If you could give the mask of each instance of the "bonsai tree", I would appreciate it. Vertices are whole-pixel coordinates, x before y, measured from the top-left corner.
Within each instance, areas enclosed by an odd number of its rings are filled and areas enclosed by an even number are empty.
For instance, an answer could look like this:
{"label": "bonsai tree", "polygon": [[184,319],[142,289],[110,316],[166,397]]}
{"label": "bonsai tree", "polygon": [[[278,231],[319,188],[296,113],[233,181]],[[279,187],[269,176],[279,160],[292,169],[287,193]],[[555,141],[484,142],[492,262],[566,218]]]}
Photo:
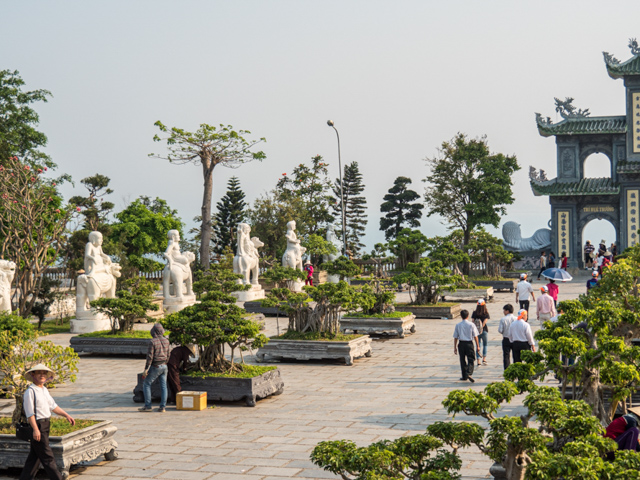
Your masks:
{"label": "bonsai tree", "polygon": [[334,244],[326,240],[323,236],[316,234],[310,234],[307,238],[302,240],[301,245],[306,248],[306,254],[309,256],[310,260],[315,266],[319,267],[323,264],[322,261],[323,257],[338,253],[338,250]]}
{"label": "bonsai tree", "polygon": [[456,230],[450,234],[448,238],[457,250],[467,254],[467,261],[470,266],[470,271],[481,272],[482,275],[494,278],[500,278],[502,272],[513,259],[513,253],[506,251],[502,245],[502,240],[490,234],[480,227],[470,232],[470,236],[467,244],[464,243],[464,233],[460,230]]}
{"label": "bonsai tree", "polygon": [[27,332],[7,330],[0,332],[0,386],[7,394],[15,399],[15,406],[12,416],[12,425],[14,426],[21,421],[23,399],[23,395],[29,383],[22,374],[35,365],[42,363],[48,365],[56,374],[56,378],[47,384],[48,388],[67,382],[74,382],[76,378],[75,374],[78,370],[77,366],[79,358],[72,348],[56,345],[50,341],[38,341],[36,332],[26,330]]}
{"label": "bonsai tree", "polygon": [[455,291],[455,286],[462,278],[458,275],[453,274],[451,270],[443,265],[439,260],[434,261],[428,258],[423,258],[417,263],[409,263],[404,271],[393,277],[394,283],[398,285],[407,284],[410,288],[411,304],[417,305],[436,304],[445,290],[451,291]]}
{"label": "bonsai tree", "polygon": [[[248,289],[250,286],[237,284],[236,280],[242,276],[233,273],[226,265],[212,264],[209,270],[204,272],[199,280],[194,283],[194,290],[200,299],[199,303],[167,316],[161,323],[170,333],[169,338],[172,343],[183,344],[195,343],[198,347],[198,359],[194,367],[199,372],[233,373],[242,371],[244,362],[241,352],[250,346],[258,348],[267,343],[268,338],[260,333],[260,325],[248,317],[243,309],[235,305],[236,299],[229,293]],[[235,363],[235,351],[240,350],[242,365]],[[224,353],[225,344],[230,350],[230,360],[226,359]]]}
{"label": "bonsai tree", "polygon": [[361,300],[360,301],[360,305],[362,309],[362,313],[366,315],[370,315],[390,313],[395,311],[395,293],[384,286],[379,279],[375,279],[368,284],[363,285],[360,291]]}
{"label": "bonsai tree", "polygon": [[271,283],[275,284],[276,288],[280,287],[282,285],[289,289],[293,289],[293,283],[305,279],[307,275],[305,271],[300,270],[289,267],[284,267],[280,265],[275,265],[262,274],[263,279]]}
{"label": "bonsai tree", "polygon": [[348,258],[344,256],[341,256],[332,262],[327,262],[322,265],[329,275],[334,275],[339,276],[340,280],[347,280],[361,273],[361,268]]}
{"label": "bonsai tree", "polygon": [[392,252],[397,259],[399,270],[404,270],[409,263],[415,263],[419,262],[421,255],[428,249],[428,238],[417,229],[412,230],[408,228],[404,228],[397,234],[395,238],[391,239],[388,244],[388,250]]}
{"label": "bonsai tree", "polygon": [[111,322],[111,333],[132,331],[135,320],[141,318],[150,321],[154,321],[146,312],[150,310],[155,311],[159,309],[158,305],[153,303],[153,293],[156,287],[155,284],[141,277],[137,277],[123,281],[124,289],[116,291],[116,298],[100,298],[90,302],[91,307],[97,311],[108,316]]}
{"label": "bonsai tree", "polygon": [[[360,307],[363,298],[355,288],[350,286],[343,280],[336,284],[327,283],[313,287],[304,287],[306,293],[295,293],[285,289],[273,289],[262,304],[266,306],[283,308],[289,316],[289,324],[288,331],[300,334],[315,334],[314,336],[331,338],[339,333],[339,323],[341,315],[344,310],[354,310]],[[309,305],[308,298],[315,302],[315,308]]]}

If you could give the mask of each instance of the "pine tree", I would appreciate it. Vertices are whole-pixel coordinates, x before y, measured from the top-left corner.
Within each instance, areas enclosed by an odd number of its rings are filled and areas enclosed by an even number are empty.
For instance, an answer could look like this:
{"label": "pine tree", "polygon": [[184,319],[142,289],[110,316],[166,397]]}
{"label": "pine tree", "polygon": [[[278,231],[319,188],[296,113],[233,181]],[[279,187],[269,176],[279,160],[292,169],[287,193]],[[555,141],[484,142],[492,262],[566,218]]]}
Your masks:
{"label": "pine tree", "polygon": [[388,190],[389,193],[383,197],[384,202],[380,206],[381,213],[385,213],[385,216],[380,219],[380,230],[385,232],[386,241],[396,238],[400,231],[406,227],[419,228],[424,204],[415,202],[421,196],[413,190],[407,188],[407,186],[412,183],[411,178],[401,176],[396,179],[392,188]]}
{"label": "pine tree", "polygon": [[[343,186],[343,190],[345,205],[345,215],[347,247],[352,256],[358,257],[365,246],[361,241],[365,231],[367,223],[366,206],[366,198],[361,195],[364,190],[364,186],[362,180],[362,175],[359,170],[357,161],[344,166]],[[340,184],[339,179],[336,179],[333,190],[337,200],[333,205],[333,208],[336,218],[341,220],[342,206],[340,192]]]}
{"label": "pine tree", "polygon": [[244,199],[246,194],[240,189],[239,179],[234,176],[228,182],[228,188],[226,193],[216,205],[217,211],[214,217],[214,233],[216,241],[215,252],[221,254],[227,246],[231,247],[232,251],[236,252],[236,233],[237,225],[245,219],[245,208],[247,205]]}

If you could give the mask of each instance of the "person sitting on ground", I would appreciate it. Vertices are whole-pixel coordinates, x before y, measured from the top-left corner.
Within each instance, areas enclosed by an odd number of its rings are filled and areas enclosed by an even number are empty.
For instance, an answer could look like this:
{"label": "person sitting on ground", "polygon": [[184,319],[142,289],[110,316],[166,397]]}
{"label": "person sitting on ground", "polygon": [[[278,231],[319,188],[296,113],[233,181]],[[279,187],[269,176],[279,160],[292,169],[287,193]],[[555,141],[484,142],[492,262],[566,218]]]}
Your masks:
{"label": "person sitting on ground", "polygon": [[196,355],[196,348],[194,344],[189,344],[187,345],[177,347],[172,350],[167,365],[168,369],[167,382],[169,390],[168,393],[168,404],[175,404],[177,394],[183,390],[181,388],[180,373],[185,372],[190,365],[189,358]]}
{"label": "person sitting on ground", "polygon": [[[640,414],[640,406],[633,408],[629,408],[627,414],[619,417],[611,422],[607,428],[604,437],[613,439],[618,445],[618,450],[625,450],[640,451],[640,447],[638,441],[640,433],[638,426]],[[609,460],[615,459],[615,452],[610,452],[607,456]]]}

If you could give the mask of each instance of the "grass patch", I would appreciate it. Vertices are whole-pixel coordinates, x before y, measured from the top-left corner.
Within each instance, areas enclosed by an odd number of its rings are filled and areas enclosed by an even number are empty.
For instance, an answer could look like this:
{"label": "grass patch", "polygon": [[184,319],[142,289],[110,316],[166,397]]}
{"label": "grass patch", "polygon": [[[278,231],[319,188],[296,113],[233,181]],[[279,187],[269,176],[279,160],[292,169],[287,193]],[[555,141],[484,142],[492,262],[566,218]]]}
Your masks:
{"label": "grass patch", "polygon": [[50,320],[43,322],[42,327],[41,325],[40,331],[46,335],[64,333],[69,333],[70,329],[70,318],[64,319],[62,324],[57,325],[55,320]]}
{"label": "grass patch", "polygon": [[[51,417],[51,423],[50,436],[60,436],[77,431],[101,422],[103,420],[92,420],[76,419],[76,423],[73,427],[65,418]],[[0,434],[6,434],[15,435],[15,429],[11,427],[11,417],[0,417]]]}
{"label": "grass patch", "polygon": [[343,318],[401,318],[410,315],[410,312],[405,312],[393,311],[395,312],[385,313],[365,314],[360,312],[356,313],[350,313],[343,315]]}
{"label": "grass patch", "polygon": [[186,373],[187,376],[199,378],[252,378],[263,374],[269,371],[274,370],[278,367],[274,366],[258,366],[243,364],[233,364],[237,367],[241,367],[242,371],[240,372],[225,373],[207,372],[203,372],[199,371]]}
{"label": "grass patch", "polygon": [[[109,338],[120,338],[143,339],[152,339],[150,331],[144,330],[134,330],[130,332],[122,332],[118,331],[114,334],[112,334],[111,330],[106,330],[102,331],[99,331],[81,334],[77,336],[82,337],[86,337]],[[169,333],[165,331],[165,334]]]}
{"label": "grass patch", "polygon": [[419,305],[407,303],[399,303],[395,306],[398,308],[399,306],[400,308],[405,307],[452,307],[461,304],[458,302],[438,302],[440,303],[432,304],[427,304]]}
{"label": "grass patch", "polygon": [[327,341],[332,341],[341,342],[350,341],[363,336],[359,334],[354,334],[348,335],[340,333],[336,334],[325,332],[307,332],[303,333],[294,331],[288,331],[279,336],[273,336],[272,339],[295,340]]}

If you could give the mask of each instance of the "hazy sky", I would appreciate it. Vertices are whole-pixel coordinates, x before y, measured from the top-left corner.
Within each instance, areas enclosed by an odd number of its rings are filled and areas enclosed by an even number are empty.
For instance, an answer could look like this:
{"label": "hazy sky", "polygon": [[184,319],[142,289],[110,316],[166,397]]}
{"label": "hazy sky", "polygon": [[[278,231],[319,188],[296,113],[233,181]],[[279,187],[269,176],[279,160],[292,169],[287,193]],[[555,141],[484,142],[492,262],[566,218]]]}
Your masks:
{"label": "hazy sky", "polygon": [[[546,170],[550,179],[556,176],[555,139],[538,136],[534,111],[556,120],[553,97],[574,96],[576,107],[589,108],[593,115],[620,115],[624,113],[624,88],[621,80],[613,81],[606,73],[601,51],[611,52],[623,61],[630,57],[627,40],[640,34],[638,1],[384,1],[112,1],[0,1],[0,12],[4,26],[0,35],[0,68],[19,70],[29,89],[44,88],[54,93],[50,103],[36,107],[41,115],[40,129],[49,136],[48,152],[59,165],[58,172],[72,174],[77,188],[63,190],[66,196],[85,193],[78,181],[97,172],[111,177],[117,211],[140,195],[165,198],[189,225],[200,209],[202,192],[201,168],[175,165],[146,156],[151,152],[164,153],[163,145],[152,142],[155,120],[194,131],[200,123],[229,124],[267,138],[265,162],[246,164],[237,170],[215,169],[214,203],[224,194],[229,176],[237,175],[250,201],[273,187],[279,176],[319,153],[330,163],[334,179],[338,174],[336,136],[325,122],[332,118],[341,135],[343,164],[357,160],[363,173],[369,205],[368,248],[384,238],[378,230],[380,202],[398,175],[412,177],[416,191],[423,194],[427,169],[423,159],[436,155],[439,145],[461,131],[472,137],[486,135],[492,151],[516,155],[522,168],[515,176],[516,201],[503,219],[521,222],[524,238],[546,225],[551,213],[547,197],[534,197],[528,183],[529,164]],[[438,218],[424,218],[421,230],[428,236],[446,233]],[[605,156],[587,165],[589,176],[603,176],[610,169]],[[592,224],[588,231],[612,240],[613,227]]]}

